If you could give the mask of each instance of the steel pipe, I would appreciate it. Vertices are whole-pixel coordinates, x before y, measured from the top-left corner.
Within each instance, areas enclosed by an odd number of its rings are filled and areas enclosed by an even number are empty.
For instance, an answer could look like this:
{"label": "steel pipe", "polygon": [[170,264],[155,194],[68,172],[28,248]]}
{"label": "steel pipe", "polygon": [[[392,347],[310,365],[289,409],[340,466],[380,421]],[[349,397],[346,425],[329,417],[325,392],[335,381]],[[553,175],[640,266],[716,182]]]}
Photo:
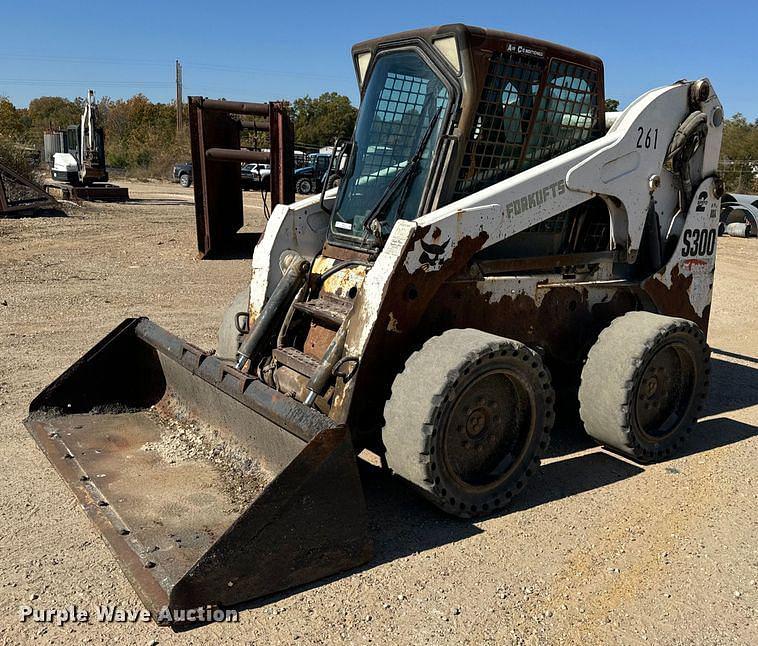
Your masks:
{"label": "steel pipe", "polygon": [[270,152],[243,150],[220,148],[208,148],[205,154],[207,160],[221,162],[269,163],[270,159]]}
{"label": "steel pipe", "polygon": [[258,103],[204,99],[202,105],[203,109],[209,110],[224,111],[237,114],[244,114],[262,116],[269,116],[269,103]]}
{"label": "steel pipe", "polygon": [[261,131],[270,131],[270,123],[266,122],[244,121],[240,121],[240,127],[244,129],[256,130]]}

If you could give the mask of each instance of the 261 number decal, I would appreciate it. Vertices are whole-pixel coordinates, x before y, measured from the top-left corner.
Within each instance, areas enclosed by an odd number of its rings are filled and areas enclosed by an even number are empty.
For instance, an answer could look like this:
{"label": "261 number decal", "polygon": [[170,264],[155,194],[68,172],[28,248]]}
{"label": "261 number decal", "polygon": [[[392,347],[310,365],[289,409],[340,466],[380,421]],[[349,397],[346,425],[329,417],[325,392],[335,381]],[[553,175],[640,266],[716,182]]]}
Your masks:
{"label": "261 number decal", "polygon": [[652,149],[657,149],[658,133],[658,128],[648,128],[647,131],[644,127],[640,126],[637,129],[638,133],[638,137],[636,145],[637,148]]}
{"label": "261 number decal", "polygon": [[681,254],[683,257],[700,256],[709,256],[713,254],[715,250],[716,238],[717,233],[715,229],[707,229],[688,229],[683,232],[682,239],[683,244]]}

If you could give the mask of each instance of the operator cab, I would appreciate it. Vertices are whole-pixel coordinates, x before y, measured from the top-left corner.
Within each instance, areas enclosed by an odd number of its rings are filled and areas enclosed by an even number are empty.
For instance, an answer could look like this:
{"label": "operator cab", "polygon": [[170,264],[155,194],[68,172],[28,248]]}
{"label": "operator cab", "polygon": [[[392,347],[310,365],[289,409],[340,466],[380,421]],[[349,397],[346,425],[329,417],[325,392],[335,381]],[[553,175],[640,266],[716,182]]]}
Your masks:
{"label": "operator cab", "polygon": [[331,213],[329,243],[367,250],[380,248],[398,218],[411,220],[600,137],[604,131],[603,65],[599,58],[547,42],[513,34],[456,24],[405,32],[359,43],[351,49],[361,93],[361,104],[349,157]]}

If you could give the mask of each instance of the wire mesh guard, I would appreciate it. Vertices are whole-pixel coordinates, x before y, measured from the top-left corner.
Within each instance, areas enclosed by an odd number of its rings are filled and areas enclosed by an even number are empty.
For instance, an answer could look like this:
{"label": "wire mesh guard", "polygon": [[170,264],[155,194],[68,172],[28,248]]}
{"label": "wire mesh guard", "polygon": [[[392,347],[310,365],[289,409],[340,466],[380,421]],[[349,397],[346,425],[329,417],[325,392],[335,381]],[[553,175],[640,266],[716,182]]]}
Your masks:
{"label": "wire mesh guard", "polygon": [[[355,235],[361,235],[364,220],[392,179],[405,168],[418,149],[435,115],[444,113],[449,103],[449,93],[444,84],[417,55],[404,52],[378,61],[364,100],[364,116],[357,125],[354,165],[336,213],[342,220],[338,229],[350,230]],[[404,202],[402,217],[414,218],[419,207],[424,181],[418,177],[413,183]],[[424,151],[418,174],[423,175],[428,169],[437,138],[430,136]],[[395,200],[382,219],[383,227],[389,229],[396,219],[399,200]],[[437,129],[442,120],[438,118]]]}
{"label": "wire mesh guard", "polygon": [[389,72],[374,113],[369,135],[371,141],[381,141],[385,144],[371,146],[366,155],[362,176],[375,177],[384,169],[405,162],[413,152],[418,139],[417,133],[428,125],[430,114],[422,110],[427,100],[429,80],[404,74]]}
{"label": "wire mesh guard", "polygon": [[594,136],[597,119],[597,70],[555,59],[548,65],[546,60],[517,54],[496,52],[491,57],[488,72],[456,185],[454,199],[458,199],[587,142]]}

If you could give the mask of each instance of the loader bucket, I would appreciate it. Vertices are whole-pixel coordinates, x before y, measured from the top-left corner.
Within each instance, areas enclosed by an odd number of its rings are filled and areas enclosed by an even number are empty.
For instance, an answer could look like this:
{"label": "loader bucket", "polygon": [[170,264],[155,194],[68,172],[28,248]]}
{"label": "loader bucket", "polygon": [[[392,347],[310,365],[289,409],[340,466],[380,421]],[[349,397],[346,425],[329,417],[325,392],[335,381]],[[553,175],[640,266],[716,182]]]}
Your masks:
{"label": "loader bucket", "polygon": [[124,572],[151,613],[160,623],[180,623],[199,608],[223,608],[299,585],[363,564],[370,558],[365,505],[350,434],[327,417],[175,337],[146,318],[127,319],[34,399],[25,425],[104,536]]}

